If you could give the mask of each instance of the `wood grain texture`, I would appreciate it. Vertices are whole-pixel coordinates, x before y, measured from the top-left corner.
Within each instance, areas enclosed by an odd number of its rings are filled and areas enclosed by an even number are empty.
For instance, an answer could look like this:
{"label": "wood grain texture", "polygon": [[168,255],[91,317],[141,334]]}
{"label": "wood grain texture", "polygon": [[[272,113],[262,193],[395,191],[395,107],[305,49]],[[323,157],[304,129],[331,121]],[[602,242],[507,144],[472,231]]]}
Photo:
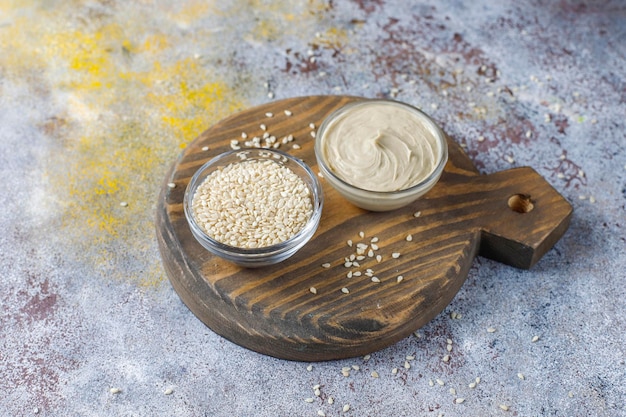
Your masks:
{"label": "wood grain texture", "polygon": [[[279,138],[293,133],[300,148],[280,147],[303,160],[318,173],[309,124],[319,125],[330,112],[357,98],[341,96],[318,96],[295,98],[274,102],[238,113],[216,124],[193,141],[173,164],[163,183],[157,206],[156,230],[163,262],[171,283],[181,298],[194,314],[215,332],[244,347],[279,358],[309,361],[329,360],[363,355],[383,348],[404,338],[439,314],[450,302],[463,284],[474,257],[479,254],[521,268],[530,268],[548,251],[567,229],[572,211],[571,205],[531,168],[518,168],[489,175],[480,175],[460,147],[448,138],[450,160],[439,183],[425,196],[409,206],[387,213],[367,212],[348,203],[322,180],[325,204],[319,229],[311,241],[291,258],[280,264],[259,269],[243,269],[210,254],[192,237],[183,212],[183,195],[190,178],[201,165],[212,157],[230,149],[230,141],[241,137],[243,131],[250,137],[263,135],[260,123],[267,125],[267,131]],[[344,267],[344,259],[355,252],[355,245],[360,242],[368,244],[375,235],[382,261],[367,256],[358,267]],[[369,267],[380,280],[377,284],[366,275],[347,277],[349,271],[365,272]],[[283,110],[290,110],[294,115],[286,116]],[[177,186],[172,189],[166,185],[172,182]],[[267,111],[275,115],[268,119]],[[315,286],[317,294],[309,292]],[[321,267],[330,262],[330,268]]]}

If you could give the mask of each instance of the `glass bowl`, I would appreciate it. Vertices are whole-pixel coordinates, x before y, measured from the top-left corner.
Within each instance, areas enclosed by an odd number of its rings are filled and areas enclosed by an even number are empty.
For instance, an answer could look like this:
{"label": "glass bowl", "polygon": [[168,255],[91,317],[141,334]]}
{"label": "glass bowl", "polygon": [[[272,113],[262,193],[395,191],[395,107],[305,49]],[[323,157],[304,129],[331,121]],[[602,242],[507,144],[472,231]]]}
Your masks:
{"label": "glass bowl", "polygon": [[[356,206],[371,211],[388,211],[397,209],[410,204],[429,191],[437,182],[442,174],[448,158],[448,151],[446,137],[442,130],[427,114],[412,106],[398,101],[377,99],[364,99],[346,105],[330,114],[322,123],[317,132],[315,142],[315,153],[319,169],[326,181],[342,196]],[[362,110],[364,106],[371,106],[374,112],[382,106],[395,106],[403,114],[421,123],[426,133],[431,136],[435,143],[438,153],[431,172],[423,179],[407,188],[394,191],[373,191],[353,184],[341,178],[331,169],[323,150],[326,131],[331,127],[345,122],[346,118],[354,111]],[[376,129],[376,122],[373,118],[361,121],[362,126],[367,124],[367,128]]]}
{"label": "glass bowl", "polygon": [[[243,267],[253,268],[265,266],[281,262],[293,255],[308,242],[317,230],[321,216],[323,205],[323,193],[317,177],[309,167],[302,161],[282,151],[265,149],[247,149],[226,152],[215,157],[201,166],[193,176],[185,191],[183,204],[185,215],[193,235],[202,246],[213,254]],[[302,180],[308,189],[312,205],[312,214],[301,229],[288,239],[276,244],[257,248],[243,248],[223,243],[210,236],[200,225],[194,214],[192,204],[198,188],[209,175],[230,165],[250,160],[271,161],[288,168]]]}

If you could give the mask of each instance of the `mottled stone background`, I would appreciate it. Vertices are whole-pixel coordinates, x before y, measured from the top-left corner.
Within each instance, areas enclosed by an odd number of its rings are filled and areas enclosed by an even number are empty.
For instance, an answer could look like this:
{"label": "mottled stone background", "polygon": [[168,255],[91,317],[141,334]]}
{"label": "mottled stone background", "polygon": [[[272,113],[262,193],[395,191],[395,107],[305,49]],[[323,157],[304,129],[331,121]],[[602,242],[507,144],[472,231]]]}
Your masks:
{"label": "mottled stone background", "polygon": [[[0,0],[0,189],[3,213],[0,217],[0,416],[427,416],[626,416],[626,231],[626,4],[622,1],[537,0],[415,1],[393,0],[222,1],[176,0]],[[277,99],[312,94],[342,94],[395,98],[424,108],[464,147],[482,173],[490,173],[518,166],[532,166],[575,206],[570,230],[532,271],[523,271],[477,258],[464,286],[447,310],[413,336],[367,358],[312,364],[284,361],[250,352],[215,335],[188,311],[171,287],[160,263],[153,223],[156,198],[167,168],[190,141],[212,124],[241,109]],[[448,338],[453,341],[450,362],[443,362]],[[340,369],[354,366],[349,378]],[[475,389],[468,385],[480,376]],[[319,398],[312,387],[319,384]]]}

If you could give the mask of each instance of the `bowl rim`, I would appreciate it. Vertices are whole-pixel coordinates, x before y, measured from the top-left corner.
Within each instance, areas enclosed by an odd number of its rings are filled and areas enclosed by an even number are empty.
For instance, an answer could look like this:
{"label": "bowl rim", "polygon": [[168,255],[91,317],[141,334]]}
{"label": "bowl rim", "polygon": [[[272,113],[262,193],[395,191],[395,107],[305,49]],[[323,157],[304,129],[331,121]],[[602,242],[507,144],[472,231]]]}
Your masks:
{"label": "bowl rim", "polygon": [[[224,255],[233,257],[245,257],[249,259],[261,258],[282,253],[298,245],[309,234],[313,235],[317,229],[322,212],[324,200],[321,184],[313,171],[303,160],[278,149],[256,148],[243,149],[226,151],[215,156],[198,168],[187,185],[183,199],[183,205],[184,213],[193,235],[197,238],[201,237],[200,242],[207,250],[216,251]],[[311,192],[313,211],[304,226],[295,234],[287,240],[273,245],[256,248],[241,248],[223,243],[209,236],[200,226],[194,218],[191,206],[197,188],[201,183],[199,179],[206,169],[229,157],[244,153],[248,156],[251,151],[257,151],[259,154],[251,157],[270,160],[280,163],[281,159],[271,158],[260,154],[262,152],[269,152],[296,164],[303,169],[311,180],[311,185],[305,181]],[[236,163],[236,160],[225,164]],[[238,160],[243,162],[248,158]],[[210,245],[210,250],[205,244]]]}
{"label": "bowl rim", "polygon": [[[442,173],[448,160],[448,151],[447,138],[445,133],[431,117],[423,111],[416,107],[407,103],[395,100],[387,99],[372,99],[364,98],[344,105],[330,113],[323,121],[317,131],[314,149],[319,168],[323,170],[325,175],[330,175],[331,179],[339,183],[344,187],[353,191],[366,193],[373,196],[400,197],[418,191],[426,185],[434,181],[438,180]],[[441,148],[441,154],[438,163],[428,176],[418,183],[408,188],[391,191],[381,191],[369,190],[352,184],[337,176],[329,167],[320,148],[324,132],[329,124],[339,115],[344,113],[352,108],[373,103],[381,103],[394,105],[398,105],[416,113],[427,121],[436,133],[437,138]]]}

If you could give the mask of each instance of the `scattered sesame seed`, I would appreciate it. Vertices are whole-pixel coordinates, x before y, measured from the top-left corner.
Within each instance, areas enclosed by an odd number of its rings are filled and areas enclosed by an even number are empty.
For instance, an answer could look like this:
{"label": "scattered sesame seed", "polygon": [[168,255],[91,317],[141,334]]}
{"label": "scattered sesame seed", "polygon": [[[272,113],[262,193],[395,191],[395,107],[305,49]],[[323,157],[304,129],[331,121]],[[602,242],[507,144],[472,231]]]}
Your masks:
{"label": "scattered sesame seed", "polygon": [[126,207],[128,206],[128,202],[124,201],[122,201],[121,203],[120,201],[120,206],[122,207]]}
{"label": "scattered sesame seed", "polygon": [[267,126],[264,124],[260,124],[259,126],[262,131],[267,131]]}
{"label": "scattered sesame seed", "polygon": [[561,179],[565,178],[565,175],[562,173],[558,173],[557,176],[557,178]]}
{"label": "scattered sesame seed", "polygon": [[398,368],[393,368],[391,372],[393,374],[391,375],[396,375],[398,372]]}
{"label": "scattered sesame seed", "polygon": [[372,257],[374,257],[374,251],[371,249],[370,249],[367,254],[367,256],[371,258]]}
{"label": "scattered sesame seed", "polygon": [[587,197],[584,195],[580,195],[577,197],[581,200],[585,200]]}
{"label": "scattered sesame seed", "polygon": [[454,388],[450,388],[449,390],[450,394],[455,395],[456,395],[456,390]]}
{"label": "scattered sesame seed", "polygon": [[117,394],[121,393],[121,389],[119,388],[113,387],[109,389],[109,392],[112,394]]}
{"label": "scattered sesame seed", "polygon": [[167,184],[168,187],[172,189],[176,187],[176,184],[172,182],[171,182]]}
{"label": "scattered sesame seed", "polygon": [[539,340],[539,336],[537,335],[536,335],[531,339],[531,343],[532,341],[533,343],[538,341]]}
{"label": "scattered sesame seed", "polygon": [[368,361],[371,357],[371,355],[370,354],[366,354],[363,358],[364,361]]}
{"label": "scattered sesame seed", "polygon": [[334,398],[331,396],[329,396],[328,399],[328,404],[331,404],[331,406],[334,402]]}
{"label": "scattered sesame seed", "polygon": [[293,144],[292,147],[292,148],[296,150],[301,149],[301,146],[297,144]]}
{"label": "scattered sesame seed", "polygon": [[348,240],[347,243],[348,246],[351,247],[353,246],[353,242],[352,240]]}
{"label": "scattered sesame seed", "polygon": [[377,244],[373,243],[371,243],[370,246],[372,250],[375,250],[373,251],[379,250],[379,246]]}
{"label": "scattered sesame seed", "polygon": [[376,259],[379,264],[382,260],[382,256],[381,255],[378,255],[377,254]]}
{"label": "scattered sesame seed", "polygon": [[172,388],[168,388],[164,391],[164,395],[171,395],[173,393],[173,389]]}
{"label": "scattered sesame seed", "polygon": [[318,397],[321,396],[321,392],[319,388],[315,388],[314,391],[314,395]]}
{"label": "scattered sesame seed", "polygon": [[483,142],[485,139],[485,137],[483,136],[479,136],[477,139],[478,142]]}
{"label": "scattered sesame seed", "polygon": [[409,242],[413,240],[413,237],[410,233],[408,236],[407,234],[406,241],[408,241]]}
{"label": "scattered sesame seed", "polygon": [[400,257],[401,254],[397,252],[393,252],[395,253],[392,253],[392,258],[396,259]]}
{"label": "scattered sesame seed", "polygon": [[487,332],[489,333],[493,333],[497,330],[496,329],[492,327],[488,327],[490,328],[487,328]]}
{"label": "scattered sesame seed", "polygon": [[519,379],[524,380],[525,380],[525,376],[521,373],[518,373],[517,375]]}
{"label": "scattered sesame seed", "polygon": [[343,264],[345,265],[343,266],[347,268],[352,267],[353,263],[351,261],[347,261]]}
{"label": "scattered sesame seed", "polygon": [[314,123],[310,123],[309,126],[310,129],[315,129],[315,125]]}
{"label": "scattered sesame seed", "polygon": [[353,276],[358,277],[362,275],[363,274],[359,271],[354,271],[353,274]]}
{"label": "scattered sesame seed", "polygon": [[399,275],[396,279],[399,284],[403,279],[403,276],[401,275]]}
{"label": "scattered sesame seed", "polygon": [[573,398],[574,394],[572,391],[569,391],[568,393],[568,397],[571,398]]}
{"label": "scattered sesame seed", "polygon": [[464,402],[466,400],[463,398],[458,398],[454,400],[456,401],[455,402],[456,404],[460,404]]}
{"label": "scattered sesame seed", "polygon": [[377,237],[372,237],[370,241],[371,243],[375,243],[379,242],[379,238]]}
{"label": "scattered sesame seed", "polygon": [[410,363],[407,361],[405,361],[404,366],[405,369],[410,369],[411,367]]}
{"label": "scattered sesame seed", "polygon": [[291,115],[293,114],[292,111],[288,110],[284,110],[284,114],[289,117],[289,116],[293,116]]}
{"label": "scattered sesame seed", "polygon": [[375,276],[373,276],[372,278],[371,276],[371,281],[375,283],[379,283],[381,282],[379,278]]}
{"label": "scattered sesame seed", "polygon": [[331,264],[329,263],[323,263],[321,266],[324,268],[330,268],[331,266]]}
{"label": "scattered sesame seed", "polygon": [[441,386],[444,386],[445,384],[445,382],[444,381],[440,379],[436,379],[437,384]]}
{"label": "scattered sesame seed", "polygon": [[527,138],[531,138],[532,136],[532,131],[530,130],[528,130],[525,135]]}
{"label": "scattered sesame seed", "polygon": [[274,93],[270,91],[269,93],[268,91],[268,95],[267,93],[268,98],[273,99],[274,97]]}
{"label": "scattered sesame seed", "polygon": [[434,383],[431,378],[428,383],[429,385],[429,386],[433,387],[434,385]]}
{"label": "scattered sesame seed", "polygon": [[500,404],[499,407],[500,409],[504,411],[508,411],[509,409],[509,407],[508,406],[504,404]]}
{"label": "scattered sesame seed", "polygon": [[348,377],[350,376],[350,372],[349,370],[345,371],[347,370],[342,370],[342,372],[341,372],[344,377]]}
{"label": "scattered sesame seed", "polygon": [[316,133],[315,131],[311,131],[310,134],[310,136],[314,138],[316,137]]}
{"label": "scattered sesame seed", "polygon": [[591,196],[589,198],[589,202],[592,204],[594,204],[596,201],[595,197]]}
{"label": "scattered sesame seed", "polygon": [[353,271],[350,271],[346,274],[347,278],[352,278],[353,274]]}
{"label": "scattered sesame seed", "polygon": [[477,384],[480,383],[481,379],[480,377],[476,377],[475,381]]}
{"label": "scattered sesame seed", "polygon": [[377,371],[373,371],[372,370],[371,375],[374,378],[378,378],[379,376],[378,372]]}
{"label": "scattered sesame seed", "polygon": [[342,408],[343,412],[346,412],[350,410],[350,405],[348,404],[344,404]]}
{"label": "scattered sesame seed", "polygon": [[452,350],[452,344],[448,344],[446,348],[448,352],[451,352]]}
{"label": "scattered sesame seed", "polygon": [[468,386],[470,387],[468,388],[474,389],[476,386],[477,385],[476,382],[471,382]]}
{"label": "scattered sesame seed", "polygon": [[305,400],[304,401],[308,403],[313,403],[314,401],[314,399],[312,398],[305,398]]}
{"label": "scattered sesame seed", "polygon": [[313,294],[317,294],[317,291],[315,287],[310,287],[309,291]]}
{"label": "scattered sesame seed", "polygon": [[418,218],[416,217],[420,217],[421,213],[421,211],[418,211],[414,213],[413,216],[413,217]]}
{"label": "scattered sesame seed", "polygon": [[508,162],[512,164],[515,162],[514,158],[511,156],[506,156],[507,163]]}
{"label": "scattered sesame seed", "polygon": [[448,363],[450,359],[450,355],[445,355],[442,359],[442,361],[447,363],[447,361]]}
{"label": "scattered sesame seed", "polygon": [[319,415],[317,416],[323,417],[327,416],[326,415],[323,410],[318,410],[317,414]]}
{"label": "scattered sesame seed", "polygon": [[269,112],[265,113],[265,116],[269,118],[273,117],[274,116],[273,113]]}
{"label": "scattered sesame seed", "polygon": [[349,292],[348,288],[344,287],[341,290],[341,292],[345,294],[349,294]]}
{"label": "scattered sesame seed", "polygon": [[310,363],[306,368],[307,371],[312,371],[313,367],[312,363],[311,365]]}
{"label": "scattered sesame seed", "polygon": [[360,368],[358,365],[354,364],[352,365],[351,366],[352,369],[357,371],[361,369]]}
{"label": "scattered sesame seed", "polygon": [[209,149],[209,147],[207,146],[205,146],[200,149],[203,151],[208,151]]}

